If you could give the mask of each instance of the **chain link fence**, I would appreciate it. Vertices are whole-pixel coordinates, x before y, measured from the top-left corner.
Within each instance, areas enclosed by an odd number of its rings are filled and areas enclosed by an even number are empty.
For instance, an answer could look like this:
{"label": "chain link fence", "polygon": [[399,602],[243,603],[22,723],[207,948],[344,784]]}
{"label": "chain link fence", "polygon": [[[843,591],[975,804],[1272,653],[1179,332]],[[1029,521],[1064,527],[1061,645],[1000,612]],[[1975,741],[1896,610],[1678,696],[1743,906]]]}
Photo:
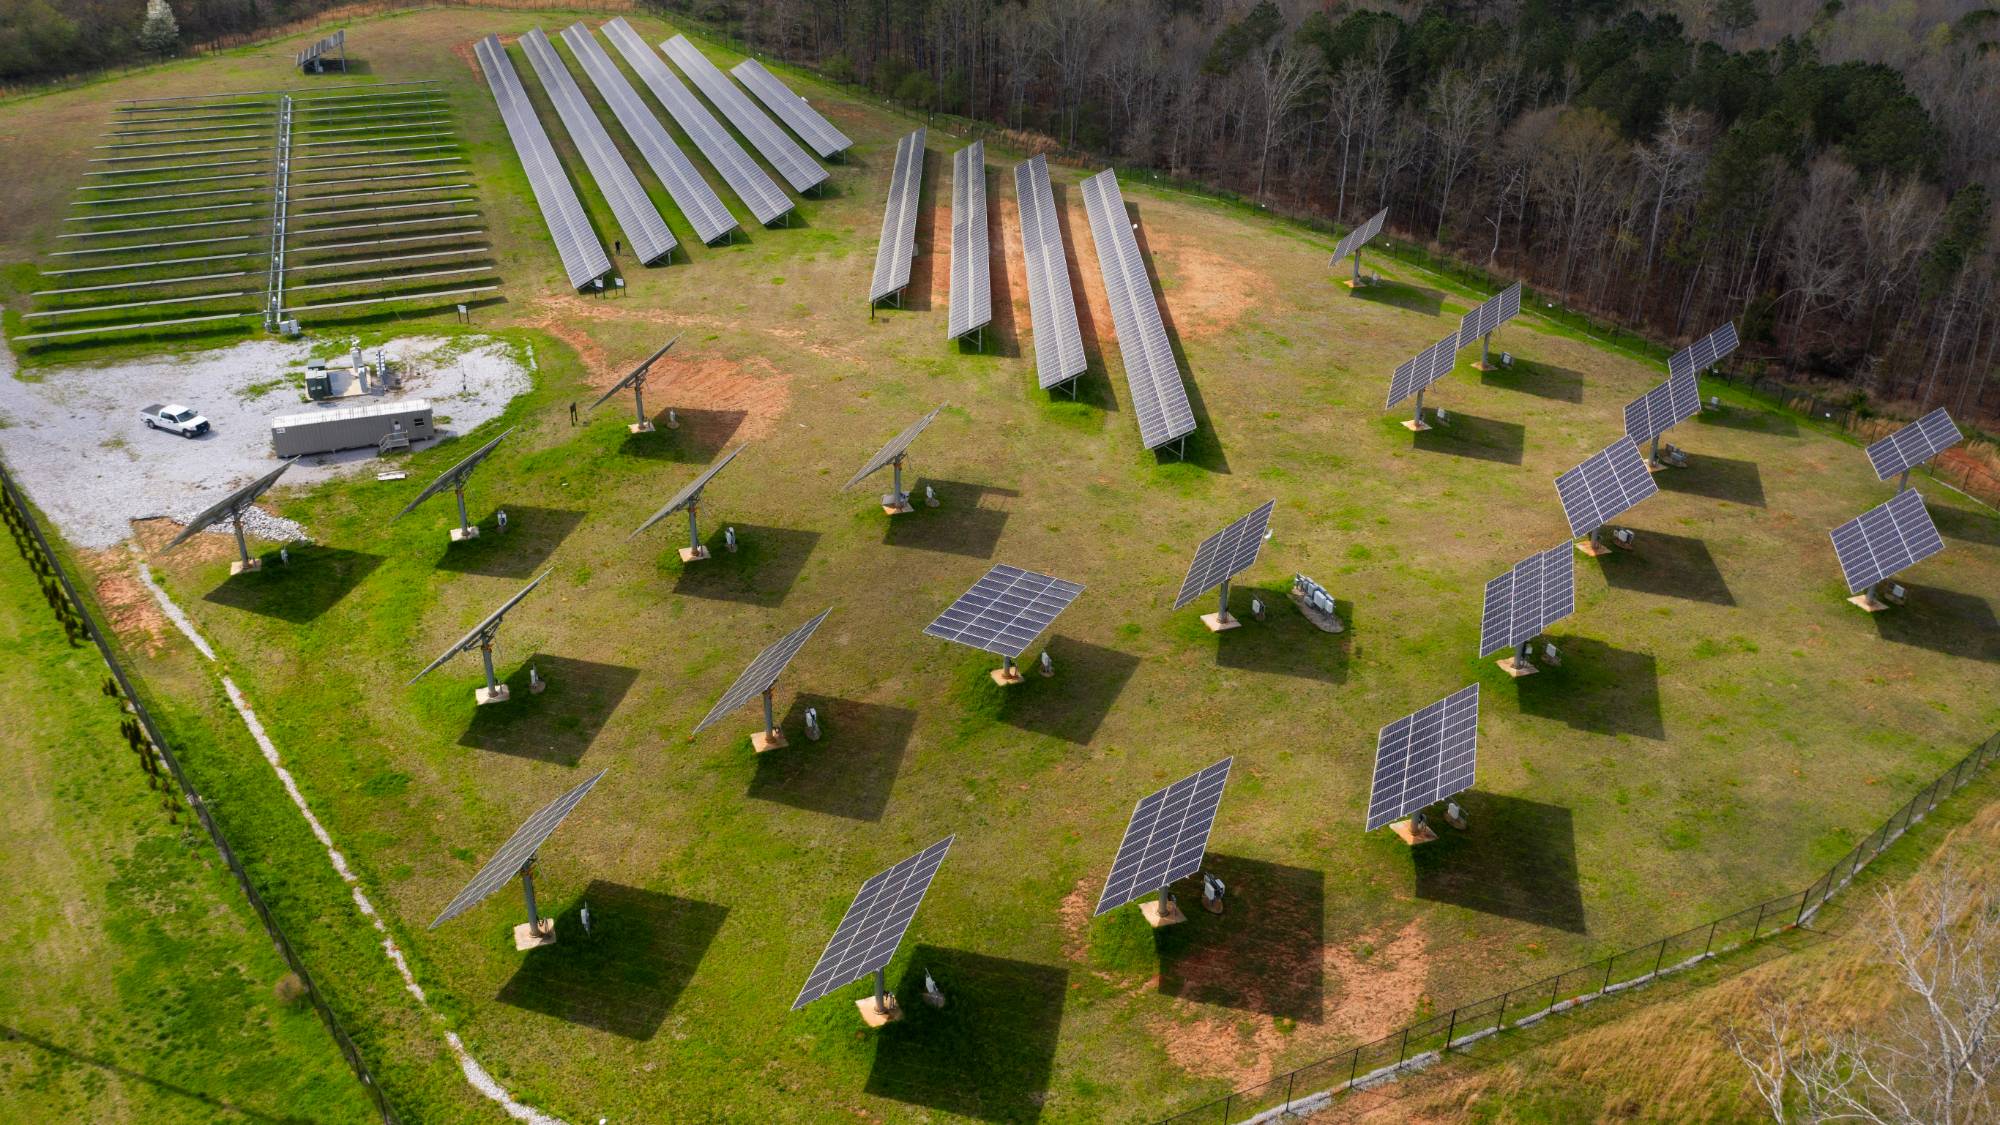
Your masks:
{"label": "chain link fence", "polygon": [[380,1115],[383,1125],[397,1125],[397,1117],[359,1052],[324,999],[306,965],[286,937],[211,814],[205,799],[190,781],[118,659],[109,640],[93,616],[4,462],[0,462],[0,513],[39,560],[30,562],[38,572],[52,575],[67,605],[58,614],[78,621],[86,638],[95,644],[114,681],[123,705],[129,710],[194,816],[198,819],[281,956]]}
{"label": "chain link fence", "polygon": [[1430,1017],[1384,1037],[1160,1121],[1159,1125],[1229,1125],[1240,1122],[1261,1122],[1317,1112],[1344,1095],[1374,1086],[1508,1029],[1528,1027],[1548,1017],[1690,967],[1769,935],[1808,923],[1827,902],[1908,829],[2000,756],[2000,731],[1996,733],[1904,804],[1808,887],[1614,955]]}

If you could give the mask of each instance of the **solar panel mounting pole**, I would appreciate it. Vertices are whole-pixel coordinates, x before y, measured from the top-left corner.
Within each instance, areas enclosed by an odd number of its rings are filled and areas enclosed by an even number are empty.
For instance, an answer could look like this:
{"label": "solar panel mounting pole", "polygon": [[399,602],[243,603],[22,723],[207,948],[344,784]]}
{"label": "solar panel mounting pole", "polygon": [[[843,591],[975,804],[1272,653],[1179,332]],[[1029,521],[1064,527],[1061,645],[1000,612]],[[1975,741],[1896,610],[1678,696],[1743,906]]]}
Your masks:
{"label": "solar panel mounting pole", "polygon": [[690,542],[689,547],[682,549],[679,554],[684,563],[702,560],[709,557],[709,552],[701,543],[699,538],[698,523],[699,494],[687,504]]}
{"label": "solar panel mounting pole", "polygon": [[1360,288],[1363,284],[1361,259],[1362,253],[1361,248],[1357,247],[1353,255],[1353,272],[1350,288]]}
{"label": "solar panel mounting pole", "polygon": [[476,691],[476,701],[481,705],[494,702],[501,702],[509,699],[509,689],[497,681],[492,654],[494,633],[490,631],[481,636],[480,647],[487,687]]}
{"label": "solar panel mounting pole", "polygon": [[1233,618],[1229,611],[1230,579],[1225,577],[1218,586],[1219,591],[1217,611],[1213,614],[1203,615],[1201,619],[1211,632],[1222,632],[1239,627],[1241,623],[1238,619]]}
{"label": "solar panel mounting pole", "polygon": [[242,525],[242,508],[232,508],[231,522],[236,544],[239,550],[239,561],[231,564],[232,575],[261,569],[261,559],[254,559],[249,555]]}
{"label": "solar panel mounting pole", "polygon": [[914,509],[909,502],[909,497],[903,490],[901,473],[906,453],[897,455],[890,463],[893,476],[892,492],[882,497],[882,507],[885,513],[892,516],[911,513]]}
{"label": "solar panel mounting pole", "polygon": [[1405,427],[1415,432],[1421,432],[1430,429],[1429,425],[1422,420],[1424,390],[1420,388],[1415,394],[1415,406],[1412,419],[1404,423]]}
{"label": "solar panel mounting pole", "polygon": [[1488,332],[1481,336],[1481,356],[1476,368],[1482,372],[1492,370],[1490,362],[1490,345],[1492,332]]}
{"label": "solar panel mounting pole", "polygon": [[647,418],[643,402],[643,389],[646,377],[643,372],[634,379],[633,385],[636,421],[628,428],[633,433],[653,432],[654,426]]}
{"label": "solar panel mounting pole", "polygon": [[521,882],[528,919],[527,923],[515,927],[514,933],[517,950],[523,951],[554,943],[556,939],[553,920],[543,920],[538,913],[532,873],[537,857],[531,855],[518,871]]}
{"label": "solar panel mounting pole", "polygon": [[885,976],[885,969],[877,968],[873,973],[874,983],[875,1002],[877,1013],[885,1017],[891,1016],[892,1008],[887,996]]}
{"label": "solar panel mounting pole", "polygon": [[765,729],[752,735],[753,750],[758,753],[785,748],[788,744],[781,731],[777,729],[774,710],[774,699],[775,683],[761,693]]}
{"label": "solar panel mounting pole", "polygon": [[1908,483],[1911,469],[1907,467],[1902,470],[1899,477],[1897,493],[1901,493],[1909,487]]}
{"label": "solar panel mounting pole", "polygon": [[[464,493],[467,473],[460,476],[454,486],[454,492],[460,524],[459,528],[450,532],[450,540],[455,542],[478,538],[480,529],[469,520]],[[489,680],[492,675],[489,668]]]}

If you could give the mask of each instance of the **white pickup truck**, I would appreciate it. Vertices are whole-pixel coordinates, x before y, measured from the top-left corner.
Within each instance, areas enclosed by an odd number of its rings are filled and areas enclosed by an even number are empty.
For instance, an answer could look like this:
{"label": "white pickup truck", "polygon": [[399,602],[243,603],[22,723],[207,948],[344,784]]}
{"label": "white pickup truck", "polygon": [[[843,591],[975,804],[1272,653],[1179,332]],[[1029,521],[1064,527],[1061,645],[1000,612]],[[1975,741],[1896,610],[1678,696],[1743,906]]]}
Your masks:
{"label": "white pickup truck", "polygon": [[145,405],[140,411],[141,422],[149,429],[158,429],[178,433],[183,437],[192,438],[209,431],[210,423],[206,418],[190,408],[177,404],[155,404]]}

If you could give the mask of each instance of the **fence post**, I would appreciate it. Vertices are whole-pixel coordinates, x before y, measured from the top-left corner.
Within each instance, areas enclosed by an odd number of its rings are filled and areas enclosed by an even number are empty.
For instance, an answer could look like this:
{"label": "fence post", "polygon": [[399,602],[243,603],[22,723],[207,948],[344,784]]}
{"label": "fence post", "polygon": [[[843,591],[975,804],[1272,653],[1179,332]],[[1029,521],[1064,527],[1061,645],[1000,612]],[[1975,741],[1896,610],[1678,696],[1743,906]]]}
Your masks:
{"label": "fence post", "polygon": [[1548,1007],[1552,1010],[1557,1004],[1563,975],[1559,974],[1552,978],[1551,1000]]}
{"label": "fence post", "polygon": [[1663,938],[1660,942],[1660,950],[1656,960],[1655,967],[1651,975],[1657,976],[1664,961],[1664,955],[1667,945],[1667,939]]}
{"label": "fence post", "polygon": [[1768,902],[1760,905],[1758,917],[1753,925],[1753,931],[1751,937],[1752,941],[1756,940],[1759,935],[1761,928],[1761,923],[1769,904]]}
{"label": "fence post", "polygon": [[1505,1027],[1505,1013],[1508,1001],[1511,997],[1511,990],[1502,994],[1494,1028],[1495,1032]]}
{"label": "fence post", "polygon": [[1705,957],[1709,955],[1712,949],[1713,939],[1720,920],[1716,919],[1711,922],[1711,927],[1706,941],[1704,946],[1703,955]]}
{"label": "fence post", "polygon": [[1400,1066],[1405,1059],[1410,1028],[1407,1024],[1403,1029],[1399,1049],[1397,1063]]}
{"label": "fence post", "polygon": [[1285,1111],[1289,1113],[1292,1101],[1294,1083],[1298,1070],[1294,1070],[1287,1075],[1287,1084],[1284,1105]]}
{"label": "fence post", "polygon": [[1618,955],[1613,955],[1607,958],[1607,964],[1604,982],[1600,990],[1600,993],[1608,992]]}
{"label": "fence post", "polygon": [[1347,1087],[1352,1088],[1358,1074],[1358,1061],[1361,1048],[1357,1047],[1352,1050],[1351,1057],[1350,1077]]}
{"label": "fence post", "polygon": [[1455,1033],[1456,1019],[1460,1009],[1454,1007],[1448,1025],[1447,1033],[1441,1053],[1449,1052]]}

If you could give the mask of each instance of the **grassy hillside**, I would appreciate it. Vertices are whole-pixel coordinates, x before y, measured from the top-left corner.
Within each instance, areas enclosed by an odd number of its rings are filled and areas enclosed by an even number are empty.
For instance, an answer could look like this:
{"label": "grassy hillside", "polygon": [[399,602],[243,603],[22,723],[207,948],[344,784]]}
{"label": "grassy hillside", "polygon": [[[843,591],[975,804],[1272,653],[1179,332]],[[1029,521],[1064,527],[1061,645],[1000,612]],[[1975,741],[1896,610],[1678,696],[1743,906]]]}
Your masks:
{"label": "grassy hillside", "polygon": [[[476,1054],[521,1096],[570,1117],[816,1121],[837,1110],[891,1120],[1128,1120],[1248,1083],[1452,1005],[1803,885],[1913,790],[2000,724],[2000,523],[1950,493],[1928,493],[1950,549],[1909,574],[1910,606],[1872,618],[1846,604],[1825,530],[1887,496],[1852,443],[1718,388],[1730,409],[1671,434],[1695,459],[1629,516],[1639,550],[1579,564],[1578,613],[1555,628],[1565,667],[1517,683],[1475,654],[1484,580],[1566,535],[1551,479],[1622,432],[1622,406],[1664,373],[1529,310],[1496,341],[1517,359],[1507,374],[1459,369],[1429,396],[1454,422],[1415,439],[1379,407],[1388,373],[1480,298],[1371,250],[1387,284],[1354,296],[1325,265],[1331,240],[1235,207],[1127,182],[1126,196],[1202,426],[1185,464],[1142,452],[1073,168],[1057,176],[1091,366],[1077,402],[1036,392],[1010,168],[1021,155],[989,142],[996,322],[983,355],[944,342],[952,136],[933,129],[910,307],[869,316],[864,300],[896,137],[917,124],[805,81],[799,87],[859,144],[796,223],[628,276],[624,300],[570,296],[486,89],[467,61],[473,39],[577,17],[450,10],[358,23],[349,41],[379,78],[438,77],[463,121],[508,297],[479,323],[536,355],[538,386],[489,429],[415,458],[400,485],[364,477],[277,499],[318,541],[262,574],[228,578],[224,546],[169,555],[162,577],[218,647],[431,991]],[[1134,799],[1225,754],[1237,755],[1209,858],[1235,892],[1229,912],[1154,935],[1131,909],[1089,918]],[[889,976],[908,996],[928,966],[954,999],[880,1035],[861,1032],[847,991],[793,1014],[788,1005],[862,879],[953,831],[959,839]],[[1377,728],[1475,679],[1483,684],[1482,754],[1470,830],[1416,851],[1361,826]],[[996,560],[1087,584],[1046,640],[1058,673],[1003,693],[986,678],[989,658],[921,636],[921,626]],[[612,772],[543,853],[538,889],[564,940],[524,958],[507,939],[521,908],[513,890],[435,932],[428,921],[524,816],[599,767]],[[1233,605],[1262,596],[1270,618],[1217,638],[1170,602],[1196,540],[1273,496],[1275,534]],[[836,612],[782,681],[777,708],[796,736],[804,707],[819,708],[827,739],[757,758],[749,709],[696,739],[688,733],[751,654],[830,604]],[[29,229],[45,232],[79,164],[53,125],[93,128],[120,83],[10,106],[38,175],[19,201]],[[537,668],[550,690],[476,710],[476,658],[404,686],[431,656],[546,566],[554,576],[507,621],[496,659],[517,687]],[[944,505],[887,522],[868,488],[835,491],[881,442],[940,401],[950,406],[915,448],[906,481],[935,486]],[[474,479],[468,499],[487,536],[447,548],[442,506],[388,524],[421,483],[505,425],[519,427]],[[647,390],[683,427],[631,437],[618,403],[572,429],[566,416],[675,331],[687,333]],[[628,532],[725,447],[750,447],[708,490],[702,518],[716,558],[683,568],[675,521],[629,541]],[[279,83],[289,43],[149,75],[153,94]],[[1339,597],[1348,632],[1319,634],[1285,603],[1292,573],[1310,573]],[[687,227],[635,160],[684,244]],[[617,232],[585,184],[606,241]]]}

